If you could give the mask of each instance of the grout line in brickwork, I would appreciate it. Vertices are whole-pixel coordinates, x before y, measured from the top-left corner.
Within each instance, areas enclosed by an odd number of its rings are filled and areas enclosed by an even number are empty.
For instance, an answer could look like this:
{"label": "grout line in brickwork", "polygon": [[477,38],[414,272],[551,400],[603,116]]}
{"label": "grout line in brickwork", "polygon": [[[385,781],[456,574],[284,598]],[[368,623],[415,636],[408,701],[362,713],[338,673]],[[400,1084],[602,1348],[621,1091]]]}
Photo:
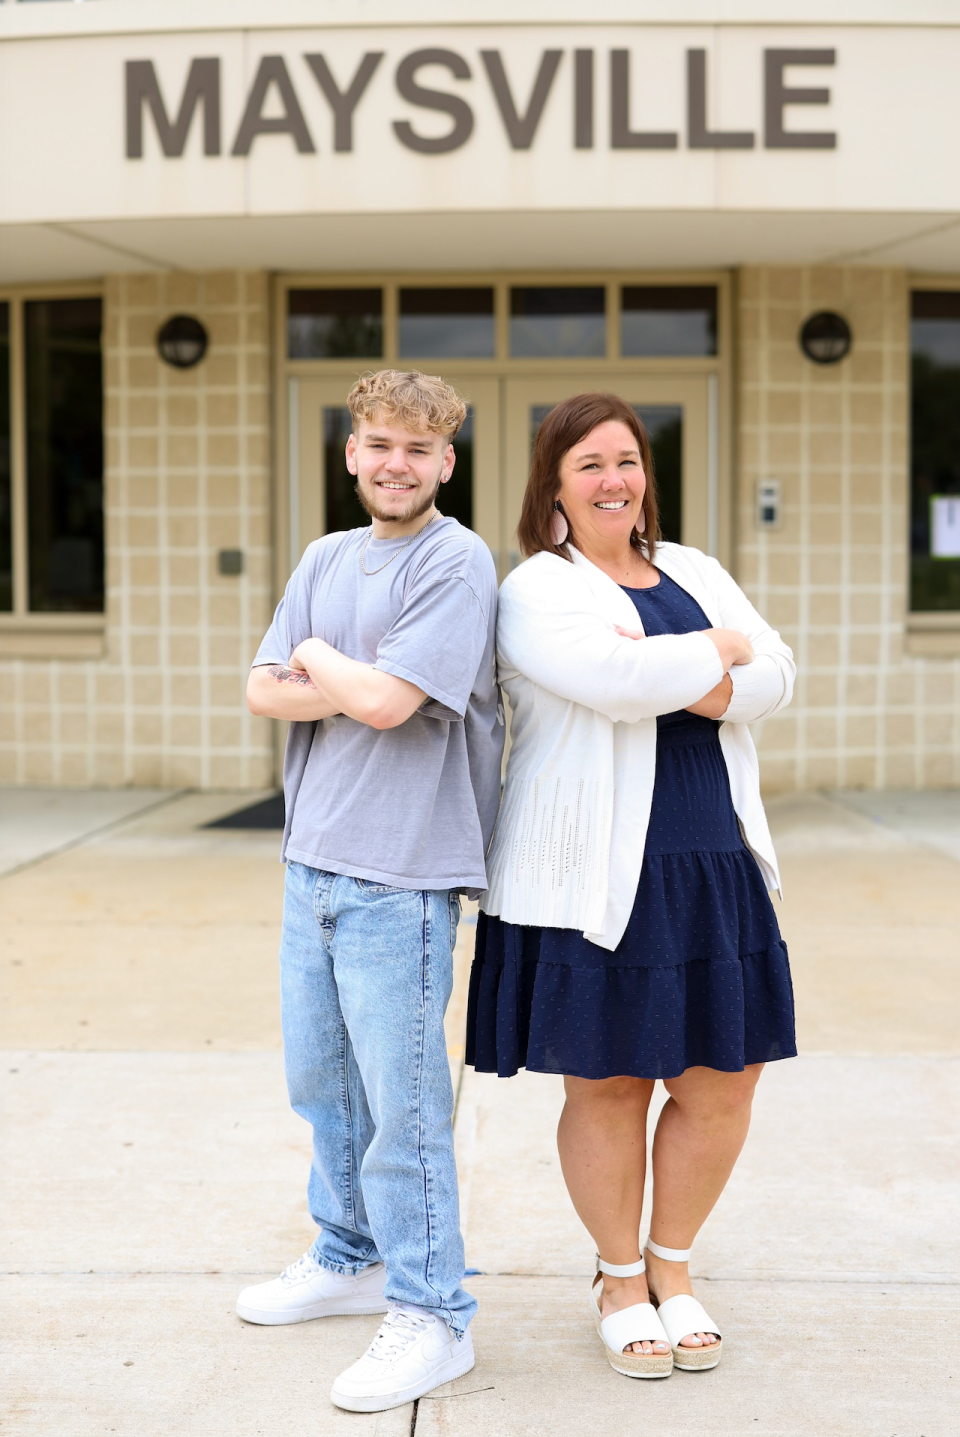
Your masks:
{"label": "grout line in brickwork", "polygon": [[[847,782],[847,765],[845,751],[847,732],[845,705],[848,688],[847,682],[850,668],[851,582],[851,529],[850,518],[851,496],[851,450],[852,428],[850,365],[840,364],[838,377],[841,407],[841,430],[839,462],[840,477],[839,518],[840,571],[838,576],[840,596],[839,631],[839,661],[837,677],[835,730],[837,752],[837,786],[844,787]],[[844,273],[843,302],[845,310],[849,313],[850,297],[849,273]]]}
{"label": "grout line in brickwork", "polygon": [[[209,578],[210,556],[209,509],[209,413],[207,386],[201,382],[197,385],[197,467],[196,472],[197,494],[196,514],[198,555],[197,598],[199,624],[198,641],[200,708],[199,716],[200,776],[201,788],[210,784],[210,700],[211,637],[209,627]],[[206,295],[205,280],[201,278],[199,285],[199,305],[202,311]],[[242,350],[242,337],[238,334],[238,344]]]}
{"label": "grout line in brickwork", "polygon": [[[808,377],[805,370],[801,372],[799,392],[800,418],[799,448],[798,539],[800,579],[801,590],[798,608],[798,672],[809,673],[810,599],[812,590],[810,572],[810,487],[809,483],[810,393]],[[796,730],[796,779],[799,790],[806,788],[808,776],[807,756],[809,751],[808,730],[808,705],[805,701],[799,712]],[[809,285],[808,275],[803,276],[801,301],[805,311]]]}
{"label": "grout line in brickwork", "polygon": [[[743,522],[739,552],[751,596],[793,644],[801,671],[797,698],[789,713],[757,728],[758,743],[776,789],[845,782],[855,786],[931,786],[960,782],[960,658],[916,655],[904,651],[908,386],[906,334],[907,276],[895,268],[847,269],[824,277],[825,267],[757,267],[743,283],[741,311],[745,329],[741,432],[748,450],[738,498]],[[821,374],[802,362],[789,328],[811,310],[837,305],[848,312],[854,327],[854,352],[841,373]],[[785,534],[751,533],[751,480],[776,471],[775,458],[786,476]]]}

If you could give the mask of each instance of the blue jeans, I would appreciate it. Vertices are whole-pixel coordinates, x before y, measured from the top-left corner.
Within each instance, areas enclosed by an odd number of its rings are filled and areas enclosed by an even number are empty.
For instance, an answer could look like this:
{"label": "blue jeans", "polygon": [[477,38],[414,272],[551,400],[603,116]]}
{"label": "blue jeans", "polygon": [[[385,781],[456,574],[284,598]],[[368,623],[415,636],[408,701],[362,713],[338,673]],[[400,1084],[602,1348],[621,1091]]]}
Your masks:
{"label": "blue jeans", "polygon": [[463,1334],[477,1307],[463,1287],[464,1262],[452,1133],[453,1097],[442,1021],[452,988],[452,956],[460,903],[453,892],[399,889],[287,862],[280,959],[285,1066],[291,1104],[313,1128],[313,1160],[307,1192],[311,1214],[321,1229],[312,1250],[318,1263],[335,1272],[352,1274],[377,1261],[385,1262],[387,1301],[426,1309],[443,1318],[456,1334]]}

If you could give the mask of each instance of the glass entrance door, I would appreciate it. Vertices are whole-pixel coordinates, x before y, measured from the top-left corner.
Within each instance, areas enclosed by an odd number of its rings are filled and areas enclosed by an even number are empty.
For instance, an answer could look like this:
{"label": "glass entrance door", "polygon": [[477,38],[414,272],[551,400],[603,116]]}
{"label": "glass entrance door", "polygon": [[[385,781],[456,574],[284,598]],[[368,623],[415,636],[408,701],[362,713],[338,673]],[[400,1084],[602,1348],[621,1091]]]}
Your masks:
{"label": "glass entrance door", "polygon": [[[479,376],[451,374],[451,381],[469,405],[468,419],[454,445],[458,458],[452,481],[440,491],[437,507],[474,529],[491,548],[501,578],[519,562],[516,532],[535,431],[547,412],[564,398],[589,387],[571,375]],[[617,372],[598,376],[597,387],[622,395],[638,412],[651,435],[664,537],[717,553],[718,498],[715,376],[653,376]],[[352,380],[333,376],[325,378],[289,378],[289,573],[311,541],[322,534],[367,524],[345,464],[344,448],[351,429],[346,397]]]}
{"label": "glass entrance door", "polygon": [[[290,379],[288,395],[290,408],[289,501],[289,569],[294,568],[309,542],[323,534],[365,525],[370,522],[355,494],[355,480],[346,468],[344,450],[351,428],[346,399],[351,379]],[[451,481],[440,489],[437,508],[475,530],[497,556],[501,548],[500,455],[500,383],[494,378],[456,377],[454,385],[469,405],[467,420],[454,442],[456,464]]]}
{"label": "glass entrance door", "polygon": [[[604,374],[596,387],[619,394],[636,409],[647,429],[653,451],[664,539],[694,546],[714,554],[717,549],[718,484],[716,430],[716,380],[711,376],[652,376],[623,373]],[[505,519],[510,536],[508,568],[519,562],[515,536],[535,432],[548,411],[564,398],[588,388],[561,375],[511,377],[505,381]]]}

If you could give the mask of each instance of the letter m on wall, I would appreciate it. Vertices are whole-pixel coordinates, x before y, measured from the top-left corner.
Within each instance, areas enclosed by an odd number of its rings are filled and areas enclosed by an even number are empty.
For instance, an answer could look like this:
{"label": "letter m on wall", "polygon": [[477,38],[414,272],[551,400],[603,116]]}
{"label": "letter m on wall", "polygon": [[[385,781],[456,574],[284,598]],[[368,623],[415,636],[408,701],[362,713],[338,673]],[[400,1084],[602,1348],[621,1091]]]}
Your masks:
{"label": "letter m on wall", "polygon": [[126,154],[128,158],[143,158],[143,115],[145,105],[149,107],[163,154],[167,157],[182,157],[191,124],[199,102],[203,102],[203,151],[206,156],[219,155],[221,151],[220,126],[220,58],[194,58],[191,63],[176,119],[170,122],[152,60],[126,61]]}

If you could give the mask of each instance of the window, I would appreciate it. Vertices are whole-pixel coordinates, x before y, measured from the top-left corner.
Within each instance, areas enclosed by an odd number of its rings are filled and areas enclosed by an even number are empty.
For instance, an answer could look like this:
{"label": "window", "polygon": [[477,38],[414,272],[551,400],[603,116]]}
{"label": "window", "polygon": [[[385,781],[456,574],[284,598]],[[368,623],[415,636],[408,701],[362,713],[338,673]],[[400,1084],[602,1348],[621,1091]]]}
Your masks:
{"label": "window", "polygon": [[911,409],[911,608],[915,611],[960,611],[960,291],[915,291],[912,296],[911,341],[912,386]]}
{"label": "window", "polygon": [[496,350],[494,311],[494,290],[490,287],[463,287],[459,288],[401,288],[399,295],[399,352],[401,357],[443,357],[494,358]]}
{"label": "window", "polygon": [[626,357],[714,356],[717,352],[717,289],[711,286],[624,286],[621,290],[621,352]]}
{"label": "window", "polygon": [[101,300],[97,298],[30,300],[24,306],[29,610],[34,611],[102,612],[104,605],[103,499],[103,402],[101,348]]}
{"label": "window", "polygon": [[432,283],[433,275],[410,280],[401,275],[371,287],[305,287],[286,290],[286,352],[291,361],[412,361],[414,366],[453,360],[490,360],[663,359],[712,360],[719,355],[720,287],[716,284],[625,283],[620,280],[574,284],[527,284],[467,275],[461,283]]}
{"label": "window", "polygon": [[510,350],[513,357],[529,358],[572,357],[605,357],[606,351],[605,291],[602,286],[577,287],[513,287],[510,291]]}
{"label": "window", "polygon": [[293,359],[379,358],[383,355],[383,294],[380,288],[360,289],[296,289],[288,292],[287,338],[288,358]]}
{"label": "window", "polygon": [[455,518],[463,527],[472,528],[473,524],[474,442],[474,415],[472,407],[468,406],[466,418],[460,430],[453,441],[456,458],[454,471],[449,482],[441,487],[437,497],[437,506],[444,515]]}
{"label": "window", "polygon": [[645,428],[650,442],[654,466],[661,531],[664,541],[682,543],[682,477],[683,409],[678,405],[660,405],[654,406],[634,405],[635,409]]}
{"label": "window", "polygon": [[104,612],[104,598],[102,301],[98,296],[41,298],[15,296],[0,302],[0,613],[18,621],[31,615],[98,615]]}
{"label": "window", "polygon": [[339,532],[368,525],[370,521],[356,494],[356,479],[346,467],[345,446],[352,430],[350,411],[346,405],[325,406],[322,412],[325,489],[325,533]]}

